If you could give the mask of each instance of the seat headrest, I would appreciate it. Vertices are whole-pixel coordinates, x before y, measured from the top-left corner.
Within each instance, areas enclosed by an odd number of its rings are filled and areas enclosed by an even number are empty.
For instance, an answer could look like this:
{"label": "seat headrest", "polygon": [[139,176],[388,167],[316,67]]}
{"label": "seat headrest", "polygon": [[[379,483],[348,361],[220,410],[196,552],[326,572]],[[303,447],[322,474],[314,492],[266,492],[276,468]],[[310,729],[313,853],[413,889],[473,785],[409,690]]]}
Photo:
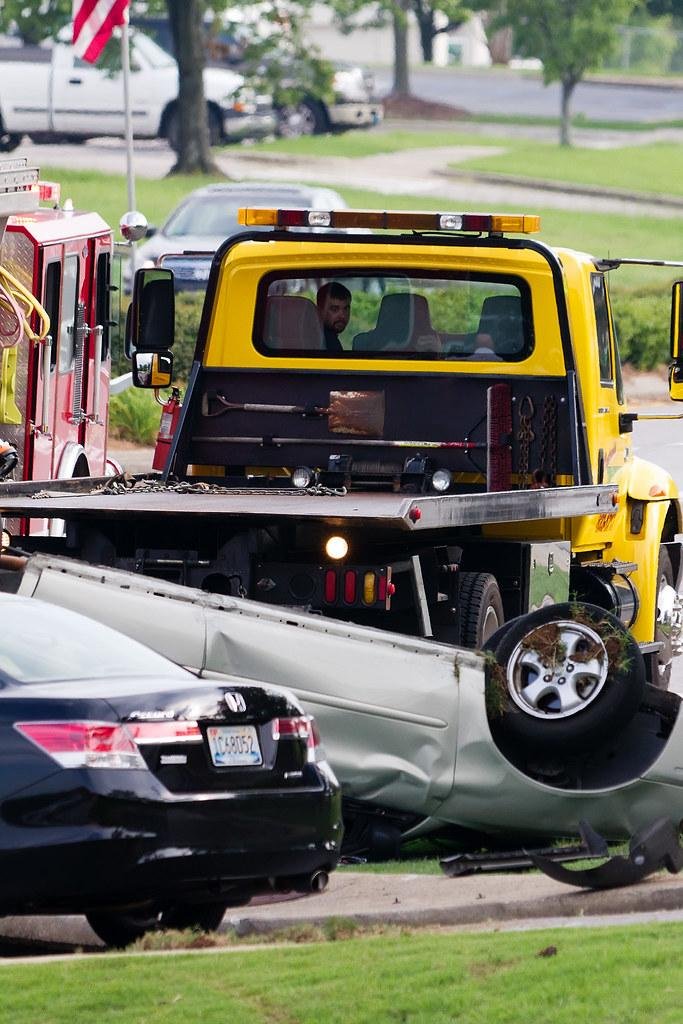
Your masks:
{"label": "seat headrest", "polygon": [[435,333],[431,323],[428,301],[423,295],[407,293],[392,293],[382,297],[378,313],[375,329],[356,336],[353,345],[354,350],[377,351],[387,348],[399,350],[409,347],[418,337]]}
{"label": "seat headrest", "polygon": [[324,349],[324,341],[322,327],[315,304],[308,298],[301,296],[270,296],[267,300],[266,307],[264,340],[266,347],[273,349],[299,349],[320,350]]}
{"label": "seat headrest", "polygon": [[520,297],[511,295],[501,295],[485,297],[482,307],[478,330],[478,334],[486,334],[491,337],[494,353],[504,356],[518,354],[523,351],[525,342],[524,333],[524,321]]}

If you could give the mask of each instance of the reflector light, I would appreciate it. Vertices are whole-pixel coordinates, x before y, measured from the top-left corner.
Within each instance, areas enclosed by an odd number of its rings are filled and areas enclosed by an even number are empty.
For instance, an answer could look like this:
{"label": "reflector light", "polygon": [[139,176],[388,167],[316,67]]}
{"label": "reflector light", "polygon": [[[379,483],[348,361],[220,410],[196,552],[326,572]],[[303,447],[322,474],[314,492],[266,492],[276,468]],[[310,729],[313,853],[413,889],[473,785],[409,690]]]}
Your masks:
{"label": "reflector light", "polygon": [[347,570],[344,575],[344,599],[346,603],[353,604],[356,599],[356,586],[357,584],[355,571],[351,570]]}
{"label": "reflector light", "polygon": [[294,717],[274,719],[272,723],[272,736],[275,741],[282,739],[296,739],[305,741],[307,749],[307,761],[316,761],[317,751],[321,743],[320,734],[315,719],[311,716],[294,716]]}
{"label": "reflector light", "polygon": [[375,229],[429,231],[450,231],[502,233],[532,233],[540,230],[540,218],[534,215],[518,214],[448,213],[422,212],[350,210],[322,211],[291,209],[242,208],[238,212],[238,223],[247,226],[297,227],[329,227],[339,229],[357,228],[371,230]]}
{"label": "reflector light", "polygon": [[378,581],[377,595],[377,599],[381,602],[385,602],[387,595],[387,577],[381,574]]}
{"label": "reflector light", "polygon": [[329,570],[325,573],[324,586],[324,599],[326,603],[331,604],[335,602],[337,590],[337,575],[335,570]]}
{"label": "reflector light", "polygon": [[61,186],[59,183],[46,181],[39,181],[38,184],[39,200],[42,201],[57,204],[59,203],[61,192]]}
{"label": "reflector light", "polygon": [[138,745],[151,744],[170,744],[192,742],[202,742],[202,734],[196,721],[164,721],[156,722],[149,721],[128,723],[126,728]]}
{"label": "reflector light", "polygon": [[365,573],[363,581],[363,600],[365,604],[374,604],[376,597],[376,583],[375,572],[369,571]]}
{"label": "reflector light", "polygon": [[146,764],[127,728],[117,724],[94,721],[60,721],[56,722],[38,722],[16,723],[14,727],[64,768],[84,767],[88,768],[131,769],[146,768]]}

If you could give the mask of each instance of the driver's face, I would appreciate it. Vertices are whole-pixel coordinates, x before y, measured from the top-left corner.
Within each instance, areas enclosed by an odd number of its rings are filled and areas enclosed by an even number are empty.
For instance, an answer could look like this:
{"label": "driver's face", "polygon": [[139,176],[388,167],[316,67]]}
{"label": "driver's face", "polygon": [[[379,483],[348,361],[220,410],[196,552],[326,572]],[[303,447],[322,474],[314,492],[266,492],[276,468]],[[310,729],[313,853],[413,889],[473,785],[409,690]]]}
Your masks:
{"label": "driver's face", "polygon": [[349,300],[335,298],[328,296],[324,304],[322,312],[322,319],[325,326],[331,328],[338,334],[343,332],[348,325],[350,318],[350,308],[351,304]]}

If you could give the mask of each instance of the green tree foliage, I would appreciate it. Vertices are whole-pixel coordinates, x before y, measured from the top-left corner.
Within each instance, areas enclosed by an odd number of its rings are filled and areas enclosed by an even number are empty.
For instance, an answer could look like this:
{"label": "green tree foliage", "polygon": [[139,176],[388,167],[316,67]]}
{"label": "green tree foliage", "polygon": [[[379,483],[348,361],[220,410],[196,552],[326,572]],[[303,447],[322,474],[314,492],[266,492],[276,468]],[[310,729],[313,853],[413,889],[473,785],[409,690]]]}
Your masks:
{"label": "green tree foliage", "polygon": [[26,45],[37,44],[48,38],[54,38],[63,27],[72,19],[72,0],[4,0],[0,5],[0,32],[16,32]]}
{"label": "green tree foliage", "polygon": [[616,44],[618,26],[626,22],[638,0],[560,0],[559,0],[473,0],[473,5],[494,13],[491,29],[509,26],[514,30],[516,52],[523,56],[539,58],[543,63],[544,83],[561,82],[561,116],[560,141],[562,145],[570,146],[571,100],[575,87],[589,70],[596,69]]}

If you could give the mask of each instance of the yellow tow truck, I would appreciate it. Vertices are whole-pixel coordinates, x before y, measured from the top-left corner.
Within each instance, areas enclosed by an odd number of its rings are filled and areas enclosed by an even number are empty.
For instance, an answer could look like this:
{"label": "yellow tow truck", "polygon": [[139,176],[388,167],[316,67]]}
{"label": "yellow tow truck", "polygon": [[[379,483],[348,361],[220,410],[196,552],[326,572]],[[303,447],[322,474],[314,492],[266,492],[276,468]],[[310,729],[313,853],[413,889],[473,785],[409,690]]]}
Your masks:
{"label": "yellow tow truck", "polygon": [[[681,573],[681,512],[677,488],[667,471],[632,454],[633,413],[626,406],[608,287],[608,272],[634,260],[602,259],[532,240],[540,219],[531,215],[245,208],[240,214],[245,232],[225,242],[213,256],[194,361],[161,475],[133,488],[113,485],[94,495],[88,480],[37,499],[19,485],[0,494],[3,515],[56,516],[68,522],[64,551],[97,563],[133,570],[220,594],[231,594],[463,646],[480,647],[509,620],[554,602],[581,601],[605,608],[630,630],[648,661],[650,683],[665,689],[680,641],[683,616],[676,589]],[[135,383],[143,388],[172,384],[174,309],[173,259],[192,259],[187,253],[138,272],[127,328]],[[682,288],[673,284],[671,398],[683,399]],[[333,323],[326,315],[330,295],[343,310]]]}

